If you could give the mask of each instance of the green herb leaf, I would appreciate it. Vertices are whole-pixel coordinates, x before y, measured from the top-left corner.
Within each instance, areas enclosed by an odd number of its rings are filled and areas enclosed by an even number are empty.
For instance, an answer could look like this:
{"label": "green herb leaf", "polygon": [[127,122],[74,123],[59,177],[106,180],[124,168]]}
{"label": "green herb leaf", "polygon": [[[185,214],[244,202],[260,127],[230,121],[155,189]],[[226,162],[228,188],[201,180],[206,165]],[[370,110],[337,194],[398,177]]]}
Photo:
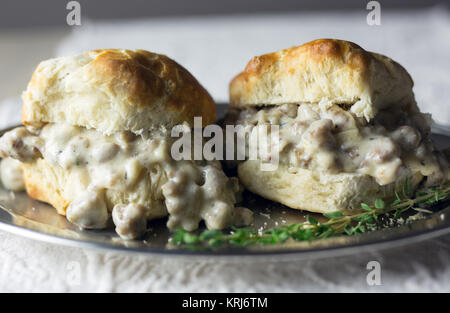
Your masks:
{"label": "green herb leaf", "polygon": [[310,224],[317,225],[319,223],[318,220],[308,215],[307,214],[306,219]]}
{"label": "green herb leaf", "polygon": [[378,198],[377,197],[374,204],[377,209],[382,209],[386,207],[385,203],[382,199]]}
{"label": "green herb leaf", "polygon": [[199,240],[199,238],[198,237],[187,232],[183,234],[183,242],[187,244],[194,244],[198,242]]}
{"label": "green herb leaf", "polygon": [[374,218],[372,214],[368,213],[361,215],[357,220],[364,223],[374,223]]}
{"label": "green herb leaf", "polygon": [[405,198],[407,198],[409,194],[410,190],[409,189],[409,180],[410,179],[406,178],[404,183],[403,186],[403,194]]}
{"label": "green herb leaf", "polygon": [[370,206],[364,203],[361,203],[361,206],[363,210],[370,212],[374,211],[373,210]]}
{"label": "green herb leaf", "polygon": [[215,238],[222,236],[222,232],[219,230],[206,230],[202,232],[200,236],[199,235],[200,240],[207,240]]}
{"label": "green herb leaf", "polygon": [[340,211],[336,211],[334,212],[324,213],[323,215],[328,218],[331,219],[335,219],[340,218],[344,216]]}

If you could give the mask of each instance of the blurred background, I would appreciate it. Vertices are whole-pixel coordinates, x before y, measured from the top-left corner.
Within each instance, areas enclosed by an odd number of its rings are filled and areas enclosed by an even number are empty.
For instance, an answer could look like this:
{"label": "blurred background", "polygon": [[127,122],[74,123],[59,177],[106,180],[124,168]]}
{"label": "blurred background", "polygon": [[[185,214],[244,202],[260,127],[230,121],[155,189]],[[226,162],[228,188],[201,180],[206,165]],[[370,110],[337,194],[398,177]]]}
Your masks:
{"label": "blurred background", "polygon": [[[189,69],[209,91],[218,102],[226,102],[228,97],[228,83],[234,75],[241,71],[252,56],[298,45],[317,38],[334,38],[350,40],[369,50],[388,55],[406,67],[414,79],[416,98],[422,110],[431,112],[438,123],[450,125],[450,2],[442,0],[384,0],[377,1],[355,0],[336,0],[315,1],[293,0],[229,0],[223,1],[201,0],[78,0],[79,11],[73,1],[59,0],[1,0],[0,8],[0,126],[10,125],[19,122],[20,96],[39,61],[57,56],[68,55],[96,48],[111,48],[144,49],[168,55]],[[77,20],[73,15],[76,10],[80,13]],[[380,19],[374,23],[374,13]],[[379,12],[374,11],[378,5]]]}

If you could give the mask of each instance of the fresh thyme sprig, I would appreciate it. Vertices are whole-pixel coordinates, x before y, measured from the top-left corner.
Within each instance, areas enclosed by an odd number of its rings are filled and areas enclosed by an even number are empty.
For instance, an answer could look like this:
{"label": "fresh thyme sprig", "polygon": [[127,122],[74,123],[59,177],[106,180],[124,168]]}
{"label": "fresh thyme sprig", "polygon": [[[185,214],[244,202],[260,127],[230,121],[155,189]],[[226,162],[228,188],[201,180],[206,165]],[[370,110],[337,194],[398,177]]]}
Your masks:
{"label": "fresh thyme sprig", "polygon": [[329,220],[322,223],[313,217],[308,215],[305,222],[269,229],[263,232],[259,232],[248,228],[234,228],[228,233],[218,230],[206,230],[198,234],[188,232],[180,228],[176,229],[171,239],[171,243],[177,245],[204,246],[216,247],[221,245],[228,244],[239,246],[245,246],[257,244],[265,245],[272,244],[283,243],[290,239],[296,241],[308,241],[326,238],[338,235],[353,235],[377,229],[380,224],[380,217],[384,216],[388,213],[393,213],[393,220],[398,220],[404,212],[412,209],[422,212],[431,212],[427,210],[415,208],[418,205],[430,205],[440,201],[450,199],[450,185],[428,189],[417,193],[415,198],[408,198],[409,193],[409,185],[407,180],[403,185],[402,194],[395,193],[396,199],[388,206],[382,199],[377,198],[371,206],[365,203],[361,204],[361,212],[351,215],[344,215],[339,211],[322,214]]}

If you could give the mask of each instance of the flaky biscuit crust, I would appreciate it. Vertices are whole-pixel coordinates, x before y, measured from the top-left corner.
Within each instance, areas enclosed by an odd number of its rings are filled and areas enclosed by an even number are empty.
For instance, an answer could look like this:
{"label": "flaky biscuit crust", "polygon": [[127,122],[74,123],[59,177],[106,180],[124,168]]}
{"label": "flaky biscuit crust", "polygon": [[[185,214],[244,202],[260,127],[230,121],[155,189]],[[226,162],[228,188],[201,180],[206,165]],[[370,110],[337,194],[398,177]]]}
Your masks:
{"label": "flaky biscuit crust", "polygon": [[[370,176],[356,173],[348,173],[332,174],[298,168],[296,173],[291,173],[286,166],[280,166],[274,171],[260,171],[260,160],[248,160],[238,166],[238,174],[241,182],[250,191],[267,199],[281,203],[293,209],[304,210],[320,213],[328,213],[338,211],[349,214],[361,211],[361,203],[373,203],[376,198],[389,199],[394,199],[395,191],[401,192],[405,178],[400,179],[393,183],[381,186]],[[415,189],[424,177],[419,173],[415,173],[408,177],[411,190]]]}
{"label": "flaky biscuit crust", "polygon": [[56,58],[41,62],[35,71],[23,96],[22,122],[26,125],[33,125],[41,123],[65,123],[95,129],[105,134],[109,134],[119,131],[129,131],[139,134],[152,129],[169,128],[184,122],[193,125],[194,116],[202,117],[204,126],[213,122],[216,117],[215,103],[210,95],[186,69],[168,57],[142,50],[133,51],[129,50],[106,49],[90,51],[76,56]]}
{"label": "flaky biscuit crust", "polygon": [[368,120],[374,117],[378,110],[393,105],[406,105],[415,102],[412,90],[413,82],[410,76],[402,66],[389,58],[378,54],[369,52],[351,42],[332,39],[320,39],[302,45],[252,58],[243,72],[237,75],[231,82],[229,88],[231,106],[237,108],[243,108],[251,106],[274,105],[289,103],[320,103],[339,104],[349,109],[359,117],[364,117]]}

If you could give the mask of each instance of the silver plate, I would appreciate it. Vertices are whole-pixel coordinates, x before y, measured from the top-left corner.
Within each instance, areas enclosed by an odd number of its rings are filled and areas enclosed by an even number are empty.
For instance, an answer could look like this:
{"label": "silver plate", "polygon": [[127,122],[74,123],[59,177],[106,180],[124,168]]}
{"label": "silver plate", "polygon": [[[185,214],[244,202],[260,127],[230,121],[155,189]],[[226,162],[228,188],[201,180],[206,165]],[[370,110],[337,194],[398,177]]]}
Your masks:
{"label": "silver plate", "polygon": [[[232,247],[224,247],[217,249],[203,249],[199,250],[174,246],[168,243],[171,235],[165,225],[166,219],[153,221],[149,223],[150,230],[144,240],[134,241],[126,241],[119,238],[115,233],[112,225],[108,230],[100,231],[82,231],[67,221],[65,217],[58,215],[52,207],[44,203],[31,199],[25,192],[13,193],[0,187],[0,229],[25,237],[50,243],[87,248],[96,248],[133,253],[138,253],[156,256],[182,256],[190,258],[196,257],[231,258],[252,257],[253,260],[266,260],[270,257],[278,259],[282,258],[295,259],[339,255],[378,248],[389,247],[410,243],[450,233],[450,205],[442,204],[434,208],[435,213],[425,219],[406,225],[372,232],[355,236],[342,236],[309,242],[290,242],[279,245],[251,246],[242,248]],[[305,218],[305,212],[297,211],[246,193],[244,205],[255,211],[255,222],[253,227],[257,229],[261,228],[265,229],[280,225],[303,222]],[[433,134],[433,139],[438,147],[443,148],[450,147],[450,136],[441,134]]]}

